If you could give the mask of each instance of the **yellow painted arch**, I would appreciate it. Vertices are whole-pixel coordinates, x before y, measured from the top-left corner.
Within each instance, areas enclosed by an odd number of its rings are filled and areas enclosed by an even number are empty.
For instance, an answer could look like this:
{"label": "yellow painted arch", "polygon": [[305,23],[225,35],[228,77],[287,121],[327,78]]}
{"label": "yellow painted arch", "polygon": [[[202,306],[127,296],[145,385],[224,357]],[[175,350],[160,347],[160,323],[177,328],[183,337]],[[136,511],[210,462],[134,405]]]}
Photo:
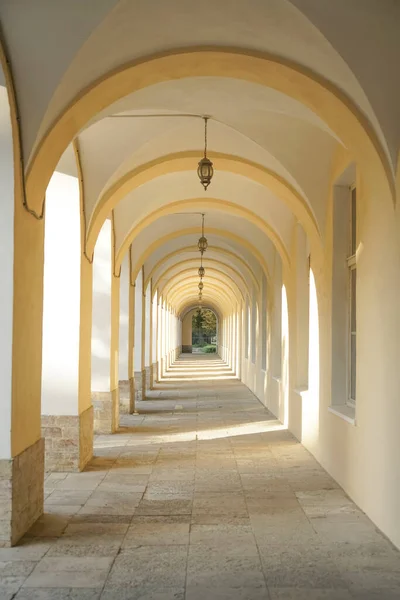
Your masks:
{"label": "yellow painted arch", "polygon": [[207,47],[197,47],[188,49],[177,49],[138,59],[122,66],[104,75],[79,92],[55,120],[36,146],[27,169],[26,189],[29,206],[40,214],[48,183],[64,150],[93,117],[118,100],[134,92],[162,82],[192,77],[225,77],[251,82],[272,88],[299,101],[318,115],[342,141],[354,156],[365,173],[373,169],[372,175],[382,180],[392,199],[396,200],[393,173],[390,163],[374,129],[365,115],[345,93],[332,83],[303,66],[285,58],[259,52],[233,48]]}
{"label": "yellow painted arch", "polygon": [[[170,291],[173,287],[178,286],[183,281],[193,280],[195,285],[197,285],[199,281],[198,275],[193,273],[193,269],[186,269],[177,274],[160,288],[160,291],[168,297]],[[235,287],[243,299],[244,297],[244,293],[237,284],[232,277],[220,270],[216,269],[209,269],[209,273],[204,281],[204,287],[208,286],[208,282],[219,281],[223,282],[231,288],[233,292]],[[216,274],[216,278],[212,276]]]}
{"label": "yellow painted arch", "polygon": [[[253,283],[258,290],[260,288],[260,284],[250,266],[240,256],[233,252],[221,247],[213,245],[210,249],[219,254],[230,257],[235,261],[239,262],[249,273]],[[179,254],[190,252],[196,252],[198,256],[198,247],[194,245],[178,249],[162,257],[153,267],[146,278],[145,283],[145,289],[157,270],[168,260]]]}
{"label": "yellow painted arch", "polygon": [[[99,199],[95,206],[88,225],[87,240],[89,251],[92,252],[100,230],[106,218],[122,199],[133,190],[158,177],[171,173],[196,171],[198,158],[202,151],[187,151],[160,157],[137,167],[130,171],[109,187]],[[282,177],[266,167],[238,156],[209,151],[209,155],[217,166],[218,170],[242,176],[267,188],[290,209],[296,218],[302,225],[313,243],[321,243],[319,228],[313,212],[306,199],[290,184]]]}
{"label": "yellow painted arch", "polygon": [[[213,298],[214,297],[219,299],[222,305],[231,307],[233,302],[232,295],[230,296],[226,291],[224,287],[219,286],[214,282],[210,283],[208,291],[206,291],[206,295],[203,301],[207,302],[209,298]],[[196,294],[194,290],[195,286],[194,282],[187,284],[183,286],[173,294],[170,299],[174,306],[178,306],[180,301],[184,301],[186,299],[190,297],[196,298]],[[235,302],[237,299],[235,296]],[[191,295],[193,292],[193,296]]]}
{"label": "yellow painted arch", "polygon": [[[218,321],[222,320],[222,316],[218,309],[214,306],[212,302],[208,301],[204,303],[202,303],[202,309],[208,309],[214,312],[216,316]],[[197,301],[197,305],[196,303],[192,304],[187,304],[187,307],[182,308],[179,317],[182,321],[188,313],[192,310],[197,310],[198,306],[199,306]]]}
{"label": "yellow painted arch", "polygon": [[[196,259],[186,259],[188,260],[181,261],[174,264],[164,271],[154,283],[153,297],[157,288],[162,291],[164,287],[160,285],[160,280],[167,278],[174,269],[178,268],[182,269],[179,272],[172,276],[171,282],[182,273],[191,272],[197,274],[196,265],[186,269],[181,268],[189,263],[193,263]],[[205,266],[206,272],[204,280],[206,283],[208,272],[217,272],[224,273],[224,269],[217,268],[212,265],[222,266],[228,270],[227,276],[229,276],[229,272],[233,272],[235,276],[239,278],[244,289],[248,288],[244,279],[241,274],[236,271],[229,265],[214,259],[203,259],[203,265]],[[206,266],[211,263],[210,267]],[[233,280],[232,276],[229,277]],[[200,264],[198,260],[198,265]]]}
{"label": "yellow painted arch", "polygon": [[[262,219],[255,213],[230,201],[213,198],[196,198],[194,199],[178,201],[167,204],[143,218],[136,226],[132,228],[121,244],[117,252],[116,259],[116,269],[118,270],[122,262],[122,258],[128,251],[135,239],[142,231],[160,218],[174,214],[175,212],[196,211],[211,209],[220,210],[230,214],[244,219],[251,223],[269,238],[275,246],[279,253],[284,264],[290,267],[290,261],[289,254],[283,241],[271,225]],[[93,252],[95,247],[88,244],[88,252],[90,256]],[[210,231],[209,227],[206,231]]]}
{"label": "yellow painted arch", "polygon": [[[208,299],[202,302],[201,306],[214,308],[213,310],[217,311],[221,318],[221,323],[223,319],[223,315],[225,315],[227,310],[225,302],[221,301],[221,299],[215,297],[212,299]],[[195,308],[199,306],[199,303],[194,296],[189,296],[180,302],[177,306],[177,311],[182,320],[182,315],[185,310],[189,310],[189,308]]]}
{"label": "yellow painted arch", "polygon": [[[203,292],[206,298],[211,296],[213,292],[217,291],[230,302],[232,298],[229,294],[227,288],[228,288],[233,296],[238,300],[243,297],[239,290],[235,289],[236,286],[231,285],[226,282],[222,285],[219,279],[210,276],[207,287]],[[187,278],[185,283],[179,286],[179,288],[175,290],[171,290],[167,296],[170,303],[174,306],[177,298],[181,297],[187,290],[197,290],[198,278]]]}
{"label": "yellow painted arch", "polygon": [[[187,228],[182,230],[170,233],[155,241],[146,248],[136,262],[132,270],[132,280],[135,281],[138,274],[143,265],[151,254],[161,246],[173,239],[187,235],[198,235],[198,228]],[[264,272],[268,281],[271,281],[268,266],[262,254],[248,241],[227,231],[213,228],[207,228],[207,232],[210,234],[214,234],[234,241],[248,250],[256,258]],[[123,255],[118,258],[118,264],[120,265],[123,259]]]}

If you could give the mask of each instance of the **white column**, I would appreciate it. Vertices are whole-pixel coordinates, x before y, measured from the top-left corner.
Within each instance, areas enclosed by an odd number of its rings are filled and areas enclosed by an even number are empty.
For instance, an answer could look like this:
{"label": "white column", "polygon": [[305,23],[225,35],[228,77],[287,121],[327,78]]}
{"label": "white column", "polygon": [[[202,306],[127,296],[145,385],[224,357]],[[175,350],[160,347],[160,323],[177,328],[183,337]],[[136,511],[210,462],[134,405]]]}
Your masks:
{"label": "white column", "polygon": [[54,172],[46,193],[43,311],[42,380],[42,434],[46,442],[45,448],[46,470],[71,471],[82,470],[93,455],[93,412],[90,385],[91,299],[92,267],[81,252],[81,203],[78,177]]}
{"label": "white column", "polygon": [[129,309],[130,267],[129,254],[126,254],[122,262],[120,280],[120,303],[119,326],[119,373],[120,409],[126,413],[130,412],[130,405],[129,362]]}
{"label": "white column", "polygon": [[106,220],[100,232],[96,243],[93,266],[93,295],[92,336],[92,397],[94,408],[94,423],[95,431],[102,433],[111,433],[117,429],[119,417],[118,370],[119,307],[119,286],[120,280],[114,275],[113,256],[113,237],[111,220]]}
{"label": "white column", "polygon": [[150,376],[151,354],[151,282],[149,282],[145,291],[143,299],[143,324],[142,339],[143,343],[142,362],[142,367],[143,387],[142,398],[144,399],[146,395],[146,391],[150,389]]}
{"label": "white column", "polygon": [[140,269],[135,282],[135,301],[134,320],[135,324],[134,331],[134,381],[136,397],[137,400],[142,400],[142,320],[143,298],[143,273]]}
{"label": "white column", "polygon": [[152,304],[151,308],[152,310],[152,352],[151,361],[152,373],[151,386],[153,387],[155,382],[158,378],[158,351],[157,347],[158,341],[158,292],[156,291],[152,299]]}
{"label": "white column", "polygon": [[19,159],[17,143],[14,150],[10,108],[4,74],[0,65],[0,179],[1,201],[0,236],[0,276],[1,280],[0,303],[0,454],[1,494],[0,503],[3,515],[0,521],[0,545],[15,544],[43,512],[44,443],[41,437],[40,402],[41,397],[42,291],[44,222],[37,219],[26,211],[23,204],[21,163]]}

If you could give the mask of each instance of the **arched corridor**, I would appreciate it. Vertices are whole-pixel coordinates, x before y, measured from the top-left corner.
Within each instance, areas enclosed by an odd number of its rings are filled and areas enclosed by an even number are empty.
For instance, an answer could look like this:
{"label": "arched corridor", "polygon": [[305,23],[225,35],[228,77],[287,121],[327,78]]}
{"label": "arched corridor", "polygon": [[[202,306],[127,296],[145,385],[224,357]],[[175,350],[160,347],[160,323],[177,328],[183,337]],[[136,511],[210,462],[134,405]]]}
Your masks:
{"label": "arched corridor", "polygon": [[[27,600],[52,597],[55,582],[60,597],[157,600],[200,597],[277,598],[354,600],[399,597],[400,587],[400,550],[400,435],[400,320],[399,115],[400,3],[393,0],[203,0],[201,7],[192,0],[67,0],[4,0],[0,1],[0,543],[6,566],[0,571],[0,593]],[[69,592],[69,575],[83,559],[81,584]],[[154,530],[159,531],[160,567],[152,553]],[[197,578],[191,557],[210,575]],[[186,576],[175,585],[175,569]],[[13,564],[19,555],[32,564]]]}

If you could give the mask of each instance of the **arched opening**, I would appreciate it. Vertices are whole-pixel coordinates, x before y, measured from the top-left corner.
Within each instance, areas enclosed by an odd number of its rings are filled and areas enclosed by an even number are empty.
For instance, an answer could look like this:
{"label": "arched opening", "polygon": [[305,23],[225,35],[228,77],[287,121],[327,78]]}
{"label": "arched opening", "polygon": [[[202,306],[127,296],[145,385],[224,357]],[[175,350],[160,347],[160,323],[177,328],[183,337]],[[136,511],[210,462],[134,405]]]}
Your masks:
{"label": "arched opening", "polygon": [[211,309],[199,307],[196,312],[192,316],[192,351],[196,353],[216,353],[218,344],[217,334],[218,330],[218,322],[216,314]]}

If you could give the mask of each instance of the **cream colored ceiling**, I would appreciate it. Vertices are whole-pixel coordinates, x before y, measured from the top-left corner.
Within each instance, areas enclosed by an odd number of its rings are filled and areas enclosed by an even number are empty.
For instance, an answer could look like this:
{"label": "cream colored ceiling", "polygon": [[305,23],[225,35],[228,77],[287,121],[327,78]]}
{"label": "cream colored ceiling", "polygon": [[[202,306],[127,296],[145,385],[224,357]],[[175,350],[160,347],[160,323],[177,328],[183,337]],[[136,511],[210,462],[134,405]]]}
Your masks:
{"label": "cream colored ceiling", "polygon": [[[399,56],[400,3],[389,0],[363,0],[362,4],[343,0],[251,0],[242,3],[235,0],[204,0],[201,5],[191,0],[174,0],[172,4],[159,0],[82,0],[57,1],[4,0],[0,4],[0,16],[11,64],[21,116],[22,138],[26,164],[45,133],[67,105],[95,80],[131,61],[160,52],[204,46],[259,51],[292,61],[337,87],[358,108],[372,126],[394,169],[400,138],[400,84],[396,72]],[[209,152],[222,153],[256,163],[274,173],[301,197],[321,232],[325,231],[326,202],[332,159],[342,142],[312,110],[272,88],[230,78],[192,77],[147,86],[109,106],[89,121],[79,134],[80,157],[84,183],[87,227],[104,194],[130,171],[171,154],[193,151],[201,158],[203,146],[203,114],[209,115]],[[298,218],[272,190],[243,176],[219,169],[216,158],[214,178],[206,194],[196,176],[196,159],[192,171],[166,173],[130,191],[113,210],[117,254],[127,240],[132,241],[131,255],[134,271],[143,258],[146,278],[151,272],[153,281],[164,281],[166,271],[178,287],[191,278],[180,274],[192,260],[193,250],[161,260],[180,249],[193,247],[198,237],[199,215],[166,215],[166,211],[179,212],[205,212],[210,247],[206,260],[218,260],[239,286],[239,281],[251,285],[272,268],[278,255],[289,263],[292,234]],[[69,145],[56,169],[76,176],[75,157]],[[220,201],[232,204],[236,213],[224,208]],[[202,202],[202,198],[215,198],[215,206]],[[251,212],[251,216],[236,212],[239,207]]]}
{"label": "cream colored ceiling", "polygon": [[370,119],[383,141],[382,124],[386,124],[385,136],[393,139],[390,145],[398,144],[399,84],[393,87],[399,49],[398,29],[399,5],[391,0],[363,0],[362,4],[339,0],[255,0],[242,3],[235,0],[203,0],[201,7],[193,0],[174,0],[173,4],[158,0],[142,2],[133,0],[89,0],[84,4],[79,0],[33,3],[29,0],[3,0],[0,6],[0,15],[11,56],[25,125],[23,134],[26,155],[30,154],[39,132],[44,132],[62,109],[89,83],[121,65],[138,58],[171,49],[205,45],[243,48],[271,53],[304,65],[344,90]]}

